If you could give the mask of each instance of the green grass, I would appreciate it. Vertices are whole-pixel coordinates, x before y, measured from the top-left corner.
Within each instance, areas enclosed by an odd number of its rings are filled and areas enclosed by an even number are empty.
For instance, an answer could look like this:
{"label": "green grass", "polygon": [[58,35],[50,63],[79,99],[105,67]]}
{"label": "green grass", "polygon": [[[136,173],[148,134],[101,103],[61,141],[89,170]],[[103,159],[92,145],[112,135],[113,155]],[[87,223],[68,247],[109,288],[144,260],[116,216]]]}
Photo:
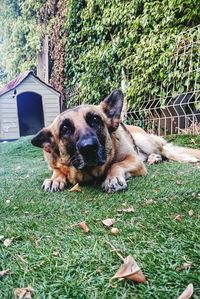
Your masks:
{"label": "green grass", "polygon": [[[191,281],[194,285],[194,298],[200,298],[200,172],[198,165],[172,163],[168,162],[148,167],[148,176],[130,179],[128,190],[117,194],[107,195],[102,192],[99,186],[82,187],[82,193],[71,193],[66,190],[60,193],[46,193],[40,189],[44,179],[50,175],[43,157],[41,150],[30,146],[28,138],[23,138],[18,141],[0,145],[0,234],[7,238],[14,237],[12,245],[7,248],[0,242],[0,271],[7,268],[11,269],[13,274],[0,278],[0,298],[7,299],[13,298],[13,290],[18,287],[25,287],[30,283],[35,290],[35,298],[69,298],[96,298],[100,299],[123,298],[145,299],[150,298],[165,299],[176,298]],[[115,273],[121,264],[121,260],[106,242],[106,240],[113,244],[124,257],[132,253],[148,278],[148,285],[136,284],[126,281],[110,283],[110,279]],[[110,230],[104,227],[101,221],[107,217],[116,219],[116,226],[121,231],[118,236],[111,235]],[[82,220],[86,221],[90,228],[90,233],[84,234],[80,228],[72,226]],[[178,144],[194,146],[191,142],[191,137],[183,136],[173,140]],[[119,216],[117,210],[126,207],[135,207],[135,213],[123,213]],[[188,270],[177,270],[186,260],[192,262],[192,267]],[[178,222],[174,219],[177,213],[183,215],[182,221]],[[150,198],[156,202],[147,206],[144,202]],[[200,137],[194,137],[197,142],[196,147],[200,146]],[[194,215],[190,218],[187,212],[194,209]],[[54,251],[59,251],[59,256],[53,256]],[[40,240],[38,246],[36,240]],[[10,203],[5,202],[10,199]]]}

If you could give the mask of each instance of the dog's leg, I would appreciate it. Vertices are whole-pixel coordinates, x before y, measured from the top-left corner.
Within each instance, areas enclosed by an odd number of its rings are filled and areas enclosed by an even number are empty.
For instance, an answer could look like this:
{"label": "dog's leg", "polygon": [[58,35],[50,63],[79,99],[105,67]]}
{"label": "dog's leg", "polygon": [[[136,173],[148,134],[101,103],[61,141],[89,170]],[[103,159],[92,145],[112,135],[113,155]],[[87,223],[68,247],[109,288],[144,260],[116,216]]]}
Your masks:
{"label": "dog's leg", "polygon": [[49,179],[45,179],[43,183],[42,188],[46,191],[55,192],[64,190],[65,187],[67,182],[66,176],[58,169],[55,169],[54,168],[52,177]]}
{"label": "dog's leg", "polygon": [[147,162],[149,165],[156,164],[162,162],[162,156],[158,154],[152,154],[148,156]]}
{"label": "dog's leg", "polygon": [[104,192],[111,193],[116,192],[127,188],[127,184],[126,179],[127,178],[131,176],[137,176],[146,175],[147,171],[142,161],[140,161],[137,157],[133,156],[127,156],[126,159],[120,162],[112,164],[108,172],[108,174],[105,180],[102,185],[102,188]]}

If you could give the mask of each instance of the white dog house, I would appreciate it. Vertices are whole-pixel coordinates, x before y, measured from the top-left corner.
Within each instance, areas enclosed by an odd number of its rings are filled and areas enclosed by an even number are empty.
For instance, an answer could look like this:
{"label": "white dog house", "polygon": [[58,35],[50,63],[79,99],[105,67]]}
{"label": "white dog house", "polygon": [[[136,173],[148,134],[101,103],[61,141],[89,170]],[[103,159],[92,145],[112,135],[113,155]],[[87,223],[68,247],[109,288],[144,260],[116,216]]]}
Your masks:
{"label": "white dog house", "polygon": [[42,128],[42,127],[50,125],[54,119],[60,112],[60,93],[54,89],[54,88],[40,80],[31,70],[20,75],[5,86],[0,92],[0,141],[5,140],[12,140],[17,139],[21,136],[25,136],[34,134]]}

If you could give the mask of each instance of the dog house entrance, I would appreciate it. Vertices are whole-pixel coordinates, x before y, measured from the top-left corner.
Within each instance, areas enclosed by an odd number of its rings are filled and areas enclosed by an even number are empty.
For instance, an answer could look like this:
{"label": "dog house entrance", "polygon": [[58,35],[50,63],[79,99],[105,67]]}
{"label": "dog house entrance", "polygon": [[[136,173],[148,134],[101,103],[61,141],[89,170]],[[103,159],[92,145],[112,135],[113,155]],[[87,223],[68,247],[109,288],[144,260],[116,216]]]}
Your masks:
{"label": "dog house entrance", "polygon": [[17,97],[17,104],[18,114],[19,124],[20,136],[25,136],[34,134],[38,131],[43,127],[44,127],[44,117],[42,103],[42,99],[41,95],[38,94],[33,92],[26,92],[19,94]]}

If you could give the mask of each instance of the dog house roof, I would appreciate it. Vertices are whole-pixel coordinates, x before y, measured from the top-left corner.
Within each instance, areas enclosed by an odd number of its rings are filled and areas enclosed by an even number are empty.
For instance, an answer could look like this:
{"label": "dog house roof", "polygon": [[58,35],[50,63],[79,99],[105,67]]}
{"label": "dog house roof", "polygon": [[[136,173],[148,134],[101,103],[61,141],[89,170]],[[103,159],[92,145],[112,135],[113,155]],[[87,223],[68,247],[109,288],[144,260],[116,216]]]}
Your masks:
{"label": "dog house roof", "polygon": [[25,72],[20,74],[14,79],[6,84],[0,91],[0,96],[1,96],[6,93],[14,89],[19,85],[30,75],[32,75],[43,84],[47,86],[49,88],[53,90],[59,94],[61,93],[59,92],[50,85],[41,80],[40,78],[35,75],[33,71],[27,71]]}

